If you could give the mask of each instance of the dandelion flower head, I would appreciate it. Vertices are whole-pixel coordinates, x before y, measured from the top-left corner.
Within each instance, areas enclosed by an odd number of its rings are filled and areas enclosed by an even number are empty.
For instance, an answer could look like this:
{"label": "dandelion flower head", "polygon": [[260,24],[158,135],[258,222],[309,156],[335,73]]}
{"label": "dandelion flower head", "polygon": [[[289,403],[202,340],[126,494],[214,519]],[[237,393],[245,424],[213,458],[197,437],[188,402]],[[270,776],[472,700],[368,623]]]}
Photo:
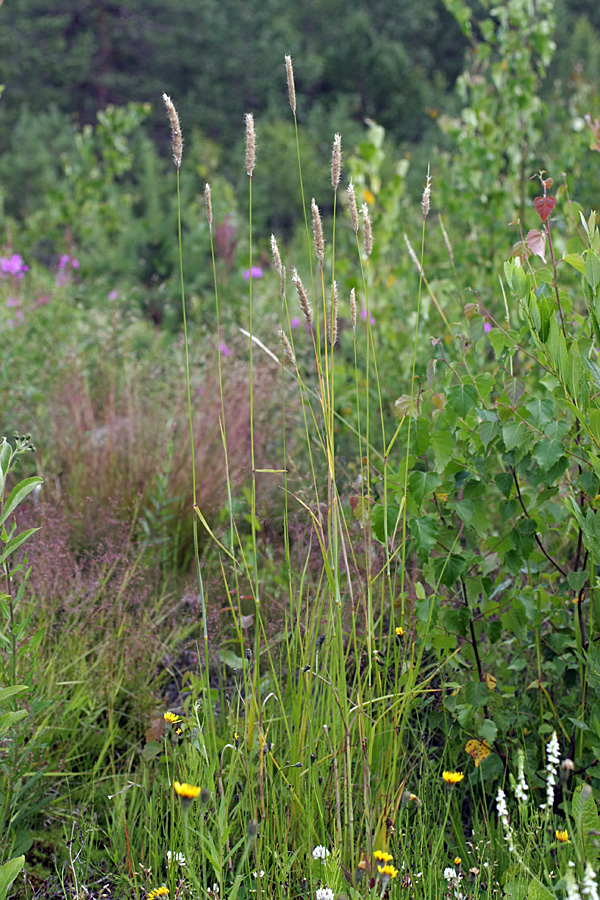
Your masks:
{"label": "dandelion flower head", "polygon": [[445,771],[441,774],[443,779],[448,785],[453,785],[457,784],[463,780],[464,776],[463,772],[455,772]]}
{"label": "dandelion flower head", "polygon": [[175,724],[181,721],[181,717],[169,711],[164,713],[164,719],[167,723],[171,724]]}
{"label": "dandelion flower head", "polygon": [[381,861],[385,863],[393,861],[393,856],[385,851],[375,850],[373,855],[376,860]]}
{"label": "dandelion flower head", "polygon": [[175,781],[173,785],[176,792],[182,799],[189,800],[195,799],[201,793],[201,788],[186,783],[182,783]]}

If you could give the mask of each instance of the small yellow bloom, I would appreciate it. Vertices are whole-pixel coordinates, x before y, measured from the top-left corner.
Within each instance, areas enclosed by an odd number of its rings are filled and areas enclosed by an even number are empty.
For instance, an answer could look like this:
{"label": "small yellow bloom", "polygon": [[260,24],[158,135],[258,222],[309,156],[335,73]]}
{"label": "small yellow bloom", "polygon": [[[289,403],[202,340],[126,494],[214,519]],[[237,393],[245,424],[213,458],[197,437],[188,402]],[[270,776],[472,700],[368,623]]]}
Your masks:
{"label": "small yellow bloom", "polygon": [[193,801],[200,793],[202,788],[185,783],[180,783],[176,780],[173,785],[176,792],[183,801]]}
{"label": "small yellow bloom", "polygon": [[375,859],[381,861],[385,863],[393,861],[393,856],[385,851],[375,850],[373,855]]}
{"label": "small yellow bloom", "polygon": [[454,860],[454,864],[457,866],[459,866],[461,864],[462,860],[459,856],[456,856]]}
{"label": "small yellow bloom", "polygon": [[181,728],[177,728],[175,733],[179,736],[180,735],[183,733]]}
{"label": "small yellow bloom", "polygon": [[175,724],[181,721],[181,717],[169,711],[164,713],[164,719],[167,723],[171,724]]}
{"label": "small yellow bloom", "polygon": [[169,897],[169,889],[164,885],[160,887],[152,890],[147,896],[147,900],[157,900],[157,898],[165,897]]}
{"label": "small yellow bloom", "polygon": [[378,872],[383,876],[389,878],[394,878],[398,875],[398,871],[393,865],[389,865],[385,864],[387,865],[377,867]]}
{"label": "small yellow bloom", "polygon": [[375,203],[375,197],[373,193],[369,189],[365,187],[363,190],[363,198],[367,203],[371,205]]}
{"label": "small yellow bloom", "polygon": [[397,626],[399,627],[396,627],[395,632],[398,637],[402,637],[404,635],[404,631],[402,627],[401,626]]}
{"label": "small yellow bloom", "polygon": [[445,782],[450,785],[455,785],[462,781],[465,775],[461,772],[455,772],[443,771],[442,777]]}
{"label": "small yellow bloom", "polygon": [[569,835],[567,830],[556,830],[555,834],[558,841],[562,843],[566,843],[569,842]]}

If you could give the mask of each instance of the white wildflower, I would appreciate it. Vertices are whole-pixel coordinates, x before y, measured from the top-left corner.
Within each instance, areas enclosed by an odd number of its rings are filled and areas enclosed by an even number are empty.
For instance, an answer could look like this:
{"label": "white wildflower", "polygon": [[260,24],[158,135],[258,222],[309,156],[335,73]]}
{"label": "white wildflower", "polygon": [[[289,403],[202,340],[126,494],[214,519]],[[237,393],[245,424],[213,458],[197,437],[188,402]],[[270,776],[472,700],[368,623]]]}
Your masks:
{"label": "white wildflower", "polygon": [[497,793],[496,804],[498,815],[503,827],[505,839],[508,845],[509,852],[514,853],[515,849],[512,832],[509,820],[505,793],[500,787]]}
{"label": "white wildflower", "polygon": [[457,876],[456,870],[450,867],[446,867],[444,870],[443,876],[445,880],[450,881],[456,880]]}
{"label": "white wildflower", "polygon": [[332,889],[325,887],[324,888],[320,888],[316,890],[316,900],[334,900],[334,893]]}
{"label": "white wildflower", "polygon": [[546,772],[547,770],[546,787],[546,803],[540,806],[541,809],[551,809],[554,803],[554,799],[555,795],[554,788],[556,784],[557,767],[560,762],[560,748],[556,732],[554,731],[551,738],[546,747],[547,759]]}
{"label": "white wildflower", "polygon": [[514,792],[516,800],[521,803],[527,803],[528,798],[527,795],[529,788],[525,778],[524,768],[525,764],[525,755],[523,749],[518,749],[518,765],[517,780]]}
{"label": "white wildflower", "polygon": [[170,849],[167,853],[167,862],[169,867],[173,861],[181,867],[186,866],[186,860],[184,854],[180,852],[171,853]]}
{"label": "white wildflower", "polygon": [[566,887],[566,900],[581,900],[581,897],[572,869],[568,869],[565,879]]}
{"label": "white wildflower", "polygon": [[260,878],[264,877],[265,873],[265,871],[261,869],[259,872],[255,870],[253,873],[253,877],[256,878]]}
{"label": "white wildflower", "polygon": [[596,875],[592,867],[589,862],[587,862],[584,877],[582,883],[582,894],[590,900],[599,900],[599,896]]}
{"label": "white wildflower", "polygon": [[330,856],[330,851],[322,845],[318,845],[312,850],[312,855],[314,860],[320,859],[324,862],[326,858]]}

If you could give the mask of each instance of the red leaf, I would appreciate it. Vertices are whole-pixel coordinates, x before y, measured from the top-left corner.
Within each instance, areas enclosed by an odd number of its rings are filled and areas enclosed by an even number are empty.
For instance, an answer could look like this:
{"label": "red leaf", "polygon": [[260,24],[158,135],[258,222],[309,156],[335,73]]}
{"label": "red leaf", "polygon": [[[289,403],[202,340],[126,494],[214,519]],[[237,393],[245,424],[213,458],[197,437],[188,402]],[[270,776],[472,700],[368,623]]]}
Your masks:
{"label": "red leaf", "polygon": [[555,197],[541,197],[536,197],[533,202],[535,209],[543,222],[546,222],[553,210],[556,203]]}

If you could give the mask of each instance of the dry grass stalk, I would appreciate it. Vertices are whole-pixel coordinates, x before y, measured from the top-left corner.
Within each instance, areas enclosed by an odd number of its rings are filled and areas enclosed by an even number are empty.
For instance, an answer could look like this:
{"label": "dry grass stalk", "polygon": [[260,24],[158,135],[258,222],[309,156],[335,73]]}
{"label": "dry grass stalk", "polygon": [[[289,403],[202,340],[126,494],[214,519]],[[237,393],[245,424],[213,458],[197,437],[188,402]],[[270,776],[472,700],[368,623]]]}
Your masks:
{"label": "dry grass stalk", "polygon": [[443,222],[441,214],[440,213],[438,217],[440,226],[442,231],[445,244],[452,265],[454,266],[454,260],[452,248],[446,231]]}
{"label": "dry grass stalk", "polygon": [[294,77],[291,56],[286,54],[285,59],[288,89],[290,105],[294,116],[296,115],[296,98]]}
{"label": "dry grass stalk", "polygon": [[297,368],[296,360],[294,352],[290,342],[287,336],[284,331],[280,329],[279,334],[285,354],[288,358],[295,368]]}
{"label": "dry grass stalk", "polygon": [[332,347],[335,345],[338,339],[338,292],[337,283],[335,280],[332,285],[329,330],[330,342]]}
{"label": "dry grass stalk", "polygon": [[208,183],[205,186],[205,193],[204,191],[205,198],[207,217],[208,222],[210,230],[212,231],[213,218],[211,196],[211,189]]}
{"label": "dry grass stalk", "polygon": [[278,247],[277,241],[273,233],[271,236],[271,247],[273,259],[277,271],[281,277],[282,268],[282,263],[280,253]]}
{"label": "dry grass stalk", "polygon": [[347,191],[350,216],[353,230],[357,235],[359,227],[357,206],[354,186],[351,180],[348,186]]}
{"label": "dry grass stalk", "polygon": [[249,177],[252,177],[253,172],[255,165],[255,134],[253,114],[251,113],[246,113],[245,117],[246,123],[246,170]]}
{"label": "dry grass stalk", "polygon": [[309,325],[312,325],[313,318],[308,296],[302,282],[297,272],[296,268],[292,268],[292,281],[296,286],[301,308],[306,320]]}
{"label": "dry grass stalk", "polygon": [[422,277],[423,275],[422,267],[419,260],[414,250],[411,245],[407,235],[404,232],[404,239],[408,249],[409,254],[417,270]]}
{"label": "dry grass stalk", "polygon": [[170,97],[164,92],[162,96],[166,107],[171,126],[172,136],[173,158],[177,169],[181,167],[183,141],[179,118],[178,114]]}
{"label": "dry grass stalk", "polygon": [[324,241],[322,223],[319,209],[313,197],[311,202],[312,220],[316,254],[319,261],[322,267],[324,260]]}
{"label": "dry grass stalk", "polygon": [[331,173],[332,184],[335,191],[336,191],[339,184],[341,173],[341,160],[342,156],[341,141],[341,135],[337,132],[334,137],[332,152]]}
{"label": "dry grass stalk", "polygon": [[361,208],[363,219],[363,233],[365,253],[368,259],[372,253],[373,245],[373,241],[371,223],[368,206],[369,205],[365,202]]}
{"label": "dry grass stalk", "polygon": [[422,200],[422,205],[423,217],[425,220],[430,210],[431,188],[432,179],[430,175],[430,168],[428,164],[428,169],[426,183],[423,193]]}
{"label": "dry grass stalk", "polygon": [[355,288],[352,288],[350,294],[350,302],[351,318],[353,331],[354,337],[356,333],[357,316],[356,295]]}

